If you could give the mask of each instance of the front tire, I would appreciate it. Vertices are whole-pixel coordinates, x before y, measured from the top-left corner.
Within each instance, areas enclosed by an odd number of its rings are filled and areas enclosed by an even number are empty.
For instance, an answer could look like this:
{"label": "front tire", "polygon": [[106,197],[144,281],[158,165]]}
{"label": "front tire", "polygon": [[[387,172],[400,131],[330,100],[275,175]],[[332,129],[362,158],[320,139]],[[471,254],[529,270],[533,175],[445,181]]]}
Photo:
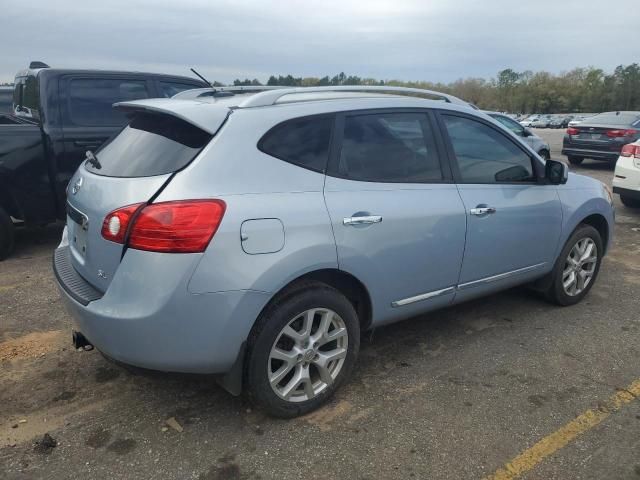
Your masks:
{"label": "front tire", "polygon": [[248,395],[253,402],[273,416],[284,418],[289,418],[305,414],[317,408],[327,401],[351,373],[358,355],[360,339],[359,319],[354,308],[347,298],[335,289],[323,283],[309,283],[291,291],[268,307],[258,320],[250,337],[246,373]]}
{"label": "front tire", "polygon": [[547,299],[561,306],[573,305],[579,302],[585,297],[596,281],[604,251],[602,239],[598,231],[593,226],[581,224],[576,229],[566,243],[556,262],[552,275],[552,282],[546,293]]}
{"label": "front tire", "polygon": [[584,161],[584,157],[569,156],[568,155],[568,159],[571,165],[579,165]]}
{"label": "front tire", "polygon": [[10,217],[1,206],[0,208],[0,261],[4,260],[12,252],[14,244],[14,226]]}
{"label": "front tire", "polygon": [[623,204],[627,207],[632,208],[640,208],[640,199],[634,198],[629,197],[624,195],[620,195],[620,199]]}

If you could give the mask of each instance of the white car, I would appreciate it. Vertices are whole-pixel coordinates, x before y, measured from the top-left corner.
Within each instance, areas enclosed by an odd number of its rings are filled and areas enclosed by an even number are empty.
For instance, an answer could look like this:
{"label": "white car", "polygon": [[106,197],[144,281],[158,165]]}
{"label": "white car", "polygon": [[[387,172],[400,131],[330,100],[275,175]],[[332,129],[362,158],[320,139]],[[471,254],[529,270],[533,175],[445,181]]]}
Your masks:
{"label": "white car", "polygon": [[613,192],[619,194],[623,204],[628,207],[640,208],[640,140],[623,147],[621,154],[616,164],[613,182]]}
{"label": "white car", "polygon": [[539,118],[539,116],[531,116],[519,122],[523,127],[531,127],[533,122],[537,121]]}

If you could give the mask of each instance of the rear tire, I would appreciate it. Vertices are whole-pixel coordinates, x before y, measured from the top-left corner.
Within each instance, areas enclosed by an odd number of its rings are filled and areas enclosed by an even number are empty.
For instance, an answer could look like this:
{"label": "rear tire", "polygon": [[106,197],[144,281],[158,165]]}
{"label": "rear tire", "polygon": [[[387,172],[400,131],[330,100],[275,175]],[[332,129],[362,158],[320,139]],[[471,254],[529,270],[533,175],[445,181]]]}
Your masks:
{"label": "rear tire", "polygon": [[8,257],[12,251],[14,246],[14,226],[12,220],[2,207],[0,207],[0,261]]}
{"label": "rear tire", "polygon": [[598,231],[590,225],[580,224],[567,241],[556,262],[554,269],[551,274],[552,282],[546,293],[546,297],[551,301],[562,306],[574,305],[582,300],[587,294],[596,281],[604,251],[602,240]]}
{"label": "rear tire", "polygon": [[571,165],[579,165],[584,161],[584,157],[569,156],[568,155],[568,159]]}
{"label": "rear tire", "polygon": [[302,285],[273,302],[263,313],[256,324],[249,339],[246,370],[247,390],[250,400],[273,416],[284,418],[289,418],[305,414],[317,408],[327,401],[351,373],[358,355],[360,339],[359,321],[353,305],[337,290],[325,284],[315,282]]}
{"label": "rear tire", "polygon": [[620,195],[620,199],[623,204],[627,207],[632,208],[640,208],[640,199],[634,198],[629,197],[624,195]]}

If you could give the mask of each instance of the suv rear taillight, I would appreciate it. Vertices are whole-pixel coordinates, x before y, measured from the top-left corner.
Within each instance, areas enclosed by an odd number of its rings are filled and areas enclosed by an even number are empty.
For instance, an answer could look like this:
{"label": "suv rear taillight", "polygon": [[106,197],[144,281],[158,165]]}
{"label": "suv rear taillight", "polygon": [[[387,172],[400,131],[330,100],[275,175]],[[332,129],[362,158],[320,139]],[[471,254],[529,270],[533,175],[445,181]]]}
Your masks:
{"label": "suv rear taillight", "polygon": [[104,219],[101,231],[103,238],[118,243],[124,243],[127,230],[132,219],[137,211],[143,204],[139,203],[123,207],[117,210],[110,212]]}
{"label": "suv rear taillight", "polygon": [[[127,247],[142,250],[169,253],[193,253],[204,252],[218,228],[225,212],[226,204],[221,200],[187,200],[165,202],[147,205],[134,217],[139,205],[128,206],[114,211],[107,215],[103,223],[102,234],[105,239],[120,243],[124,243],[128,225],[133,217],[133,223],[127,236]],[[115,228],[119,223],[119,229]]]}
{"label": "suv rear taillight", "polygon": [[621,156],[626,157],[633,157],[637,159],[640,159],[640,145],[630,144],[624,145],[621,151]]}
{"label": "suv rear taillight", "polygon": [[567,127],[566,133],[569,135],[576,135],[580,133],[580,132],[578,129],[573,127],[569,127],[568,129]]}
{"label": "suv rear taillight", "polygon": [[631,136],[635,135],[639,132],[638,131],[633,129],[614,129],[606,131],[606,135],[611,138],[615,138]]}

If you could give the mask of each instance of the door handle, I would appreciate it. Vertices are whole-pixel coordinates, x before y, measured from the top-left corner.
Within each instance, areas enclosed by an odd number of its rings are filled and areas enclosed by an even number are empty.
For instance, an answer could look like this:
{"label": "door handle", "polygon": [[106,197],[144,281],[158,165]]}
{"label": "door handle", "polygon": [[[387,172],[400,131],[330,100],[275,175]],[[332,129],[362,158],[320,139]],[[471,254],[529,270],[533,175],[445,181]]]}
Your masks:
{"label": "door handle", "polygon": [[344,225],[358,225],[378,223],[382,222],[382,216],[376,215],[372,215],[370,216],[346,217],[342,220]]}
{"label": "door handle", "polygon": [[497,213],[496,212],[496,208],[492,207],[484,206],[478,206],[478,207],[470,209],[470,213],[471,215],[480,216]]}

